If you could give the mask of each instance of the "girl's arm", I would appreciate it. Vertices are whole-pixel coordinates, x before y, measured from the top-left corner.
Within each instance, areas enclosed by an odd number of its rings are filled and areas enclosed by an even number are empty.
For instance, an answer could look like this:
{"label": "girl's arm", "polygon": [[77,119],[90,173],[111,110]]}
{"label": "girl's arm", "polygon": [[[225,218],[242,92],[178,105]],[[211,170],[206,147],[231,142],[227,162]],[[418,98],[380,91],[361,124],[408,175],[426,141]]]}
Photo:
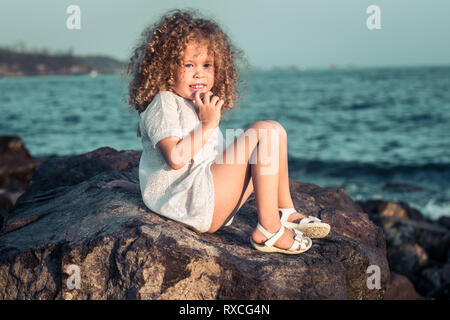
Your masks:
{"label": "girl's arm", "polygon": [[215,96],[211,98],[213,92],[209,91],[205,93],[203,101],[200,98],[200,94],[197,90],[195,94],[195,102],[198,107],[198,114],[201,124],[189,134],[190,135],[182,139],[173,136],[164,138],[156,144],[160,150],[169,166],[176,170],[182,168],[186,163],[190,162],[193,158],[203,147],[206,142],[219,124],[221,115],[221,108],[224,102],[224,101]]}
{"label": "girl's arm", "polygon": [[190,162],[197,153],[202,149],[204,145],[216,128],[218,126],[211,123],[201,123],[198,127],[191,132],[190,135],[182,139],[172,136],[163,139],[156,144],[169,166],[173,169],[177,170],[183,167],[186,163]]}

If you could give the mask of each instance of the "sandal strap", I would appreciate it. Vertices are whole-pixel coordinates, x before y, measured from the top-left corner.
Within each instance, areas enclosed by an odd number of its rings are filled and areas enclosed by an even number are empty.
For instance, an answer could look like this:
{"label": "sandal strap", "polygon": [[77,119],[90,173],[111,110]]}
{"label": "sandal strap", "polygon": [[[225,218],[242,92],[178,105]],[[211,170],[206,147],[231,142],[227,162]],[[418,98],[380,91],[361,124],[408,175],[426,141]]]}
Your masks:
{"label": "sandal strap", "polygon": [[[288,218],[289,218],[291,214],[298,212],[295,208],[279,208],[279,210],[282,214],[280,219],[283,224],[289,223]],[[298,223],[301,224],[306,224],[311,222],[315,222],[319,223],[322,222],[319,218],[315,217],[310,215],[310,216],[304,218]]]}
{"label": "sandal strap", "polygon": [[273,246],[283,234],[284,232],[284,227],[282,224],[279,230],[275,233],[274,234],[269,232],[258,222],[257,229],[262,232],[267,239],[264,243],[265,245],[269,246]]}
{"label": "sandal strap", "polygon": [[308,216],[308,217],[302,219],[299,224],[307,224],[312,222],[315,223],[321,223],[322,221],[322,220],[316,217],[312,216]]}
{"label": "sandal strap", "polygon": [[278,208],[278,210],[282,213],[281,218],[282,223],[284,222],[288,222],[288,219],[291,214],[297,212],[295,208]]}
{"label": "sandal strap", "polygon": [[307,245],[305,244],[304,243],[305,240],[307,240],[307,238],[303,237],[303,233],[300,231],[296,229],[293,229],[294,233],[295,231],[294,244],[296,243],[296,242],[300,244],[300,248],[302,249],[306,249]]}
{"label": "sandal strap", "polygon": [[[282,225],[280,229],[275,233],[274,234],[269,232],[258,222],[257,229],[263,233],[266,238],[269,238],[263,243],[267,246],[274,246],[274,245],[283,234],[286,228]],[[298,247],[301,249],[305,249],[309,246],[303,242],[308,239],[304,237],[302,232],[296,229],[290,229],[294,231],[294,241],[290,248],[287,250],[296,251]]]}
{"label": "sandal strap", "polygon": [[257,228],[266,238],[270,238],[275,234],[273,234],[269,232],[258,222],[256,229]]}
{"label": "sandal strap", "polygon": [[303,240],[303,236],[302,238],[303,233],[297,230],[293,229],[290,229],[294,231],[294,241],[292,245],[289,249],[290,250],[298,250],[298,248],[304,249],[304,246],[302,242]]}

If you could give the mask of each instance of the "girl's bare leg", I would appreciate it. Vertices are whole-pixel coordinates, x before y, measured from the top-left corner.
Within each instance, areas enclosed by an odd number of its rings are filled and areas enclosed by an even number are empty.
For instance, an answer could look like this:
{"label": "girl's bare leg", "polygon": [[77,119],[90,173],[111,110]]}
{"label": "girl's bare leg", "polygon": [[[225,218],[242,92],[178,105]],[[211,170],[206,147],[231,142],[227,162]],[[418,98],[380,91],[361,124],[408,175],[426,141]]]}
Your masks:
{"label": "girl's bare leg", "polygon": [[[279,165],[280,167],[278,188],[278,208],[290,208],[294,207],[290,192],[289,184],[288,161],[287,134],[285,130],[281,124],[275,121],[271,120],[265,120],[264,122],[271,124],[274,128],[278,129],[280,134],[279,153]],[[247,172],[245,177],[249,180],[247,185],[247,179],[245,183],[247,187],[242,195],[237,208],[233,213],[239,211],[239,210],[248,198],[254,191],[253,180],[251,177],[251,173]],[[305,215],[301,213],[295,213],[290,215],[288,221],[293,222],[299,222]]]}
{"label": "girl's bare leg", "polygon": [[[279,178],[278,201],[278,208],[293,208],[294,206],[290,192],[289,183],[288,160],[287,134],[285,130],[281,124],[275,121],[271,120],[266,120],[266,122],[270,123],[272,126],[280,131],[279,156],[280,171]],[[305,215],[298,213],[294,213],[289,217],[288,221],[294,222],[298,222],[300,219],[305,217]]]}
{"label": "girl's bare leg", "polygon": [[[287,135],[285,129],[278,122],[271,120],[260,121],[270,124],[274,128],[279,130],[279,171],[278,194],[278,207],[283,208],[290,208],[294,206],[290,193],[289,186],[288,166],[287,157]],[[232,213],[238,212],[248,198],[254,191],[253,180],[251,174],[251,166],[247,164],[247,168],[245,174],[242,187],[244,191],[241,194],[237,204]],[[114,180],[105,185],[106,188],[125,188],[136,192],[140,192],[139,184],[134,184],[128,181],[120,180]],[[289,221],[297,222],[298,221],[305,216],[300,213],[296,213],[289,216]],[[256,122],[255,126],[259,126]]]}
{"label": "girl's bare leg", "polygon": [[[273,126],[264,121],[260,121],[255,123],[248,128],[228,146],[223,155],[223,163],[214,162],[211,166],[215,189],[215,206],[212,223],[209,232],[215,232],[222,225],[229,215],[237,210],[246,200],[251,193],[247,190],[251,178],[255,189],[255,195],[259,221],[266,230],[272,233],[277,232],[281,226],[280,218],[278,212],[278,197],[279,167],[273,163],[274,157],[278,163],[279,157],[272,156],[274,152],[278,154],[278,150],[271,150],[270,146],[271,136],[279,134],[278,130],[274,130]],[[289,248],[293,242],[293,231],[287,229],[274,246],[285,249]],[[264,145],[266,157],[272,160],[272,164],[262,163],[258,145]],[[255,242],[260,243],[266,240],[265,236],[255,229],[252,236]],[[265,130],[263,135],[257,134],[256,139],[251,139],[245,134],[251,129],[256,133],[261,129]],[[226,159],[231,154],[233,155],[233,159]],[[278,170],[269,170],[269,167],[274,167]],[[251,165],[249,162],[250,158],[253,159]]]}

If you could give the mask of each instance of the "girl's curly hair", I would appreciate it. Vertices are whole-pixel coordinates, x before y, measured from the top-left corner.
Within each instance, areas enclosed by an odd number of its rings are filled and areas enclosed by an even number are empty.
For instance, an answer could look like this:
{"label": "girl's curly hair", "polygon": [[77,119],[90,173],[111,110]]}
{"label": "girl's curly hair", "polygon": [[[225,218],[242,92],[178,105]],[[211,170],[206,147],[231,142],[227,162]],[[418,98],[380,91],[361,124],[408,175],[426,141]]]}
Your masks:
{"label": "girl's curly hair", "polygon": [[229,38],[215,22],[201,18],[196,18],[198,12],[193,9],[180,10],[176,9],[165,13],[157,23],[144,29],[141,35],[140,44],[134,48],[134,53],[130,59],[127,72],[131,77],[128,87],[129,99],[128,103],[131,109],[136,109],[139,113],[143,112],[154,97],[160,91],[172,91],[174,85],[177,68],[183,64],[182,60],[187,43],[191,41],[202,42],[206,40],[208,44],[208,48],[214,55],[214,85],[211,91],[225,101],[220,113],[233,108],[238,97],[238,73],[236,64],[238,60],[245,62],[243,58],[243,52],[232,44]]}

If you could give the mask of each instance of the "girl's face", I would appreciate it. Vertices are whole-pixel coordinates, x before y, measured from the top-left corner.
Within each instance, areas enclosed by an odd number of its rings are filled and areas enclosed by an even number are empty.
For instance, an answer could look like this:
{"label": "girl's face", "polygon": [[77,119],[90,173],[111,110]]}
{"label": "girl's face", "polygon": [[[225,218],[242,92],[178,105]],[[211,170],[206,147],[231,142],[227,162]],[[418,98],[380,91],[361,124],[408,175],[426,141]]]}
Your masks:
{"label": "girl's face", "polygon": [[196,91],[203,93],[210,91],[214,84],[214,58],[213,54],[208,55],[208,48],[205,42],[201,44],[192,41],[188,43],[184,52],[182,67],[178,67],[175,77],[175,82],[174,91],[180,96],[187,99],[194,100]]}

